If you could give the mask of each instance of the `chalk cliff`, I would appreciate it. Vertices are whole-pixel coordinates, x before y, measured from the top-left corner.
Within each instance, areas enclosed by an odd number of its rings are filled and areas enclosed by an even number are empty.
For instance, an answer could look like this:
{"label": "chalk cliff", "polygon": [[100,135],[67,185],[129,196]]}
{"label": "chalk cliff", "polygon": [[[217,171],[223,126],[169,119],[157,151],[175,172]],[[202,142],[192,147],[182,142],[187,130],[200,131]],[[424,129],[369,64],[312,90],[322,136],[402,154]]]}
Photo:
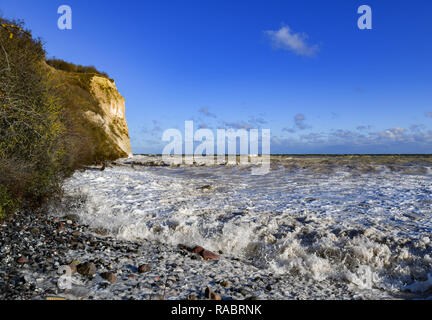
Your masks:
{"label": "chalk cliff", "polygon": [[69,113],[69,122],[74,131],[83,141],[80,147],[88,150],[83,150],[84,157],[88,157],[88,162],[97,162],[105,160],[111,160],[128,157],[132,155],[128,127],[125,114],[125,99],[117,90],[114,80],[108,78],[101,75],[71,72],[56,69],[46,64],[52,84],[53,90],[57,90],[64,106]]}
{"label": "chalk cliff", "polygon": [[125,156],[131,156],[132,154],[127,124],[125,114],[125,99],[117,90],[115,83],[112,80],[96,75],[91,78],[90,87],[90,92],[95,98],[99,102],[100,112],[95,112],[91,110],[85,111],[86,118],[93,123],[99,126],[119,149],[123,151]]}

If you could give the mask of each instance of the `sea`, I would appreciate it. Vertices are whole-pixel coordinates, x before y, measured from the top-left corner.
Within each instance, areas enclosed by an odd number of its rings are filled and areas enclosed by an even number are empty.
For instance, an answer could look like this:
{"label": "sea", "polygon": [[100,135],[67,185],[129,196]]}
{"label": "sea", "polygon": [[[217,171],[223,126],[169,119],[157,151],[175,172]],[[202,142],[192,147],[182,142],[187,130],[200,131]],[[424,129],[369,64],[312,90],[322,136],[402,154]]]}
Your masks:
{"label": "sea", "polygon": [[382,293],[395,296],[407,292],[422,297],[432,296],[432,155],[272,155],[269,174],[251,175],[251,164],[215,164],[171,165],[156,155],[135,155],[131,158],[118,160],[103,170],[93,167],[77,172],[66,181],[65,195],[83,195],[87,204],[77,212],[83,222],[91,227],[107,229],[113,237],[130,241],[153,241],[174,246],[181,244],[192,246],[198,245],[215,252],[221,252],[224,258],[240,258],[245,262],[273,274],[326,283],[343,283],[362,291],[376,292],[376,298]]}

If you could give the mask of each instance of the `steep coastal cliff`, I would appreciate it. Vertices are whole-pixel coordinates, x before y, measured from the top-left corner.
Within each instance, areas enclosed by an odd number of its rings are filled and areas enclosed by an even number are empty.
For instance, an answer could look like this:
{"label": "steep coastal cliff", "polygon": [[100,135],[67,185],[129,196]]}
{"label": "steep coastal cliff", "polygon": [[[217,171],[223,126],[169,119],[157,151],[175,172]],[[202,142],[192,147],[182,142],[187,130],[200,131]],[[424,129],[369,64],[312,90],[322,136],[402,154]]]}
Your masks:
{"label": "steep coastal cliff", "polygon": [[106,160],[128,157],[132,155],[130,143],[128,126],[126,121],[125,112],[125,99],[117,90],[114,80],[97,74],[69,72],[56,69],[46,64],[53,89],[58,91],[58,94],[61,98],[63,107],[67,109],[71,117],[70,121],[75,130],[82,140],[87,142],[80,147],[88,148],[82,152],[88,160],[96,162]]}
{"label": "steep coastal cliff", "polygon": [[90,87],[91,93],[98,102],[99,102],[100,112],[96,112],[89,110],[85,111],[85,116],[89,121],[103,129],[107,136],[124,154],[120,154],[120,156],[130,156],[132,155],[127,124],[125,116],[125,100],[117,90],[114,82],[106,78],[94,75],[91,80]]}

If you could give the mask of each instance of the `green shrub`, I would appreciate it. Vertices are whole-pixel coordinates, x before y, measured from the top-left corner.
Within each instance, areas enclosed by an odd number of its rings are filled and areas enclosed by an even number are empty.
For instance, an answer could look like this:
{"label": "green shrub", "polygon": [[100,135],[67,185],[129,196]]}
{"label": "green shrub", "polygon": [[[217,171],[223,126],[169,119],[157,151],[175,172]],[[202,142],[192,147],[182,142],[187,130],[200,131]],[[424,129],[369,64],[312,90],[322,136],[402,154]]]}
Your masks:
{"label": "green shrub", "polygon": [[101,128],[89,122],[85,115],[85,110],[101,114],[99,103],[91,93],[91,80],[95,74],[108,78],[107,73],[99,72],[96,68],[76,65],[57,59],[46,60],[46,55],[40,39],[34,39],[29,31],[24,30],[23,23],[18,21],[8,21],[0,17],[0,218],[18,208],[28,208],[39,207],[50,198],[61,194],[61,185],[63,180],[77,169],[85,165],[106,160],[113,160],[125,154],[116,146]]}
{"label": "green shrub", "polygon": [[0,18],[0,184],[5,200],[7,195],[18,202],[32,205],[39,205],[50,196],[58,192],[61,179],[65,174],[61,165],[62,159],[66,151],[62,137],[66,131],[61,119],[62,108],[58,102],[58,98],[50,92],[47,78],[41,62],[45,60],[45,53],[40,40],[32,38],[30,32],[23,30],[23,23],[15,21],[7,21]]}
{"label": "green shrub", "polygon": [[110,79],[108,74],[104,72],[102,72],[98,70],[93,66],[87,66],[77,65],[60,59],[54,58],[46,60],[47,64],[58,70],[61,70],[69,72],[79,73],[90,74],[94,74],[102,76],[106,78]]}

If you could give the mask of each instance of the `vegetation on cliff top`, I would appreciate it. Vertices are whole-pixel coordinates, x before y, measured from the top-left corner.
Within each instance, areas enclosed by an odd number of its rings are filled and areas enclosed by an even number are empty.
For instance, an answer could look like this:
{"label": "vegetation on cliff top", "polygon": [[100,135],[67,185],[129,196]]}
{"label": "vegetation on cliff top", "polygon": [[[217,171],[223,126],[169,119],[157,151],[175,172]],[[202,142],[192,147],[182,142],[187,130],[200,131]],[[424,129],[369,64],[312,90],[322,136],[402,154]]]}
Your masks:
{"label": "vegetation on cliff top", "polygon": [[72,73],[54,71],[45,63],[46,57],[41,40],[33,38],[30,31],[24,29],[23,23],[19,21],[9,21],[0,17],[0,220],[18,208],[39,207],[53,196],[61,194],[61,185],[64,178],[83,165],[118,157],[122,154],[111,145],[108,138],[100,129],[90,125],[84,118],[82,110],[98,110],[98,103],[89,92],[88,85],[95,73],[108,78],[107,74],[99,72],[93,67],[83,67],[61,62],[57,59],[48,62],[56,68],[71,69]]}
{"label": "vegetation on cliff top", "polygon": [[77,65],[63,60],[61,59],[54,58],[46,60],[47,64],[58,70],[62,70],[68,72],[80,73],[89,74],[94,74],[110,79],[108,74],[104,72],[102,72],[98,70],[93,66],[87,66]]}

